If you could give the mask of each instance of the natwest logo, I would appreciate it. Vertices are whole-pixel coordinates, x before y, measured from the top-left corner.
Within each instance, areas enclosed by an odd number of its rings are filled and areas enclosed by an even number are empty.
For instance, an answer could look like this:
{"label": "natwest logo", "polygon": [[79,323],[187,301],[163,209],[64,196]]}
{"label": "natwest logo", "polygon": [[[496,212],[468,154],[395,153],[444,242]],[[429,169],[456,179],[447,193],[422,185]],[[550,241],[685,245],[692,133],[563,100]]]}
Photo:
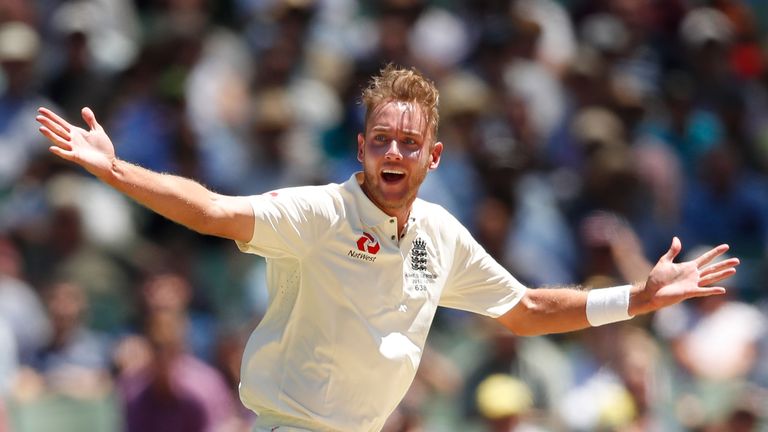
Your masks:
{"label": "natwest logo", "polygon": [[366,252],[375,255],[380,249],[380,245],[373,235],[363,231],[363,235],[357,240],[357,247],[359,251]]}
{"label": "natwest logo", "polygon": [[356,241],[357,251],[350,249],[347,254],[350,257],[367,262],[375,262],[377,257],[375,256],[379,251],[381,247],[377,239],[369,233],[363,231],[363,235]]}

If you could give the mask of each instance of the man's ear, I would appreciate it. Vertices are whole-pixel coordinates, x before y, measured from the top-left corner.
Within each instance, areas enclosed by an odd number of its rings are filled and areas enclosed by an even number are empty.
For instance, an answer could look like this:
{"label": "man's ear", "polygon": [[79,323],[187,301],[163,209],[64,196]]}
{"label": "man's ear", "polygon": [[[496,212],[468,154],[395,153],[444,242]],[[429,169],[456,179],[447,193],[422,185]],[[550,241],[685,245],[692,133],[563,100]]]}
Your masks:
{"label": "man's ear", "polygon": [[358,161],[362,163],[364,158],[364,149],[365,139],[364,134],[360,133],[359,132],[357,136],[358,148],[357,157]]}
{"label": "man's ear", "polygon": [[436,142],[433,147],[430,153],[430,162],[428,168],[431,170],[435,169],[438,167],[443,149],[443,145],[442,142]]}

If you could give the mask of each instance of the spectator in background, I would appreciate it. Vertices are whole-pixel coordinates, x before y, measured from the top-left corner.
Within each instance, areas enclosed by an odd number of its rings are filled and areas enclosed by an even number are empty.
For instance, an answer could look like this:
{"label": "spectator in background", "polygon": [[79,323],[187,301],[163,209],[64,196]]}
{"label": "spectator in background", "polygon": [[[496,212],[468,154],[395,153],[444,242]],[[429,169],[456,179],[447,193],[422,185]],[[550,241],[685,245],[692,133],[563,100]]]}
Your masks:
{"label": "spectator in background", "polygon": [[[105,27],[105,11],[103,6],[98,5],[96,1],[84,1],[64,2],[54,9],[51,16],[51,30],[55,38],[50,42],[57,47],[58,58],[50,53],[53,58],[52,76],[48,78],[44,91],[65,111],[75,115],[83,104],[106,108],[108,95],[115,83],[115,70],[104,66],[99,60],[104,60],[104,54],[99,51],[105,49],[104,45],[110,45],[109,38],[100,33],[100,28]],[[113,49],[111,61],[119,61],[120,53]],[[130,20],[131,14],[125,11],[124,20]],[[121,30],[113,29],[113,35],[119,34]],[[116,37],[121,42],[126,42],[127,38]],[[113,5],[121,5],[123,1],[116,1]]]}
{"label": "spectator in background", "polygon": [[663,360],[662,346],[656,340],[650,332],[641,327],[627,326],[621,326],[618,340],[617,357],[609,365],[616,373],[631,398],[634,415],[625,422],[619,429],[624,432],[660,431],[672,429],[667,411],[671,400],[668,389],[663,383],[667,381],[669,376],[669,367]]}
{"label": "spectator in background", "polygon": [[[423,417],[430,401],[442,397],[450,398],[456,396],[463,384],[458,364],[451,359],[429,345],[425,350],[423,358],[412,384],[405,396],[383,427],[381,432],[416,432],[438,426],[426,424]],[[441,424],[452,424],[449,420]]]}
{"label": "spectator in background", "polygon": [[89,310],[87,326],[100,331],[116,333],[125,328],[132,313],[135,313],[135,303],[130,300],[129,284],[130,278],[130,266],[120,259],[120,254],[109,252],[122,247],[129,247],[131,243],[132,223],[126,202],[89,178],[76,175],[64,174],[51,179],[45,184],[50,214],[44,229],[50,240],[42,243],[38,242],[27,244],[34,259],[28,261],[36,286],[44,286],[56,280],[66,280],[83,287],[88,300]]}
{"label": "spectator in background", "polygon": [[476,388],[474,402],[479,412],[487,425],[489,432],[542,432],[548,429],[535,423],[535,419],[531,419],[532,415],[532,395],[526,384],[511,375],[503,373],[488,375]]}
{"label": "spectator in background", "polygon": [[712,429],[717,432],[752,432],[760,430],[759,428],[764,427],[764,423],[768,418],[768,414],[765,402],[768,397],[768,391],[764,388],[754,386],[746,384],[738,390],[735,400],[724,420]]}
{"label": "spectator in background", "polygon": [[194,294],[189,280],[177,272],[162,272],[157,274],[150,276],[142,283],[140,291],[140,299],[143,310],[141,316],[169,313],[177,315],[184,321],[183,327],[186,331],[184,339],[192,354],[207,361],[212,361],[212,356],[214,352],[216,328],[210,315],[193,311],[190,307]]}
{"label": "spectator in background", "polygon": [[[17,347],[16,340],[11,328],[7,323],[4,318],[0,317],[0,411],[2,411],[2,406],[4,401],[10,393],[16,377],[16,373],[19,365],[19,355]],[[3,430],[3,415],[0,413],[0,430]]]}
{"label": "spectator in background", "polygon": [[251,105],[251,117],[247,126],[250,130],[248,137],[248,156],[250,161],[248,173],[239,179],[240,185],[238,189],[242,194],[250,191],[271,190],[288,185],[313,184],[319,180],[319,155],[308,135],[304,124],[300,121],[299,113],[290,96],[291,91],[297,90],[286,87],[272,87],[255,92]]}
{"label": "spectator in background", "polygon": [[0,431],[5,432],[9,431],[9,424],[7,411],[5,407],[5,401],[1,399],[0,404]]}
{"label": "spectator in background", "polygon": [[636,419],[638,412],[632,395],[619,375],[618,368],[621,362],[621,345],[617,343],[621,334],[621,326],[611,326],[591,329],[575,334],[572,343],[566,343],[565,351],[573,371],[573,380],[556,410],[566,429],[571,431],[614,430],[626,426]]}
{"label": "spectator in background", "polygon": [[654,330],[670,347],[676,368],[673,387],[676,391],[676,398],[687,401],[686,410],[677,413],[681,422],[708,422],[720,420],[734,404],[738,387],[742,381],[747,380],[756,369],[759,356],[759,344],[768,332],[766,317],[753,305],[737,300],[739,287],[732,284],[730,294],[721,298],[702,299],[655,314],[653,321]]}
{"label": "spectator in background", "polygon": [[[732,148],[719,144],[701,156],[696,166],[696,177],[692,178],[688,186],[688,194],[682,208],[684,220],[688,221],[686,225],[686,233],[691,240],[697,244],[710,244],[727,237],[744,255],[745,275],[749,275],[756,271],[757,260],[764,252],[765,239],[768,238],[768,200],[763,192],[765,181],[757,179],[749,174],[743,162]],[[742,290],[740,294],[746,299],[753,299],[762,287],[755,286],[750,277],[736,281]],[[694,213],[705,207],[719,209],[703,217],[692,217]]]}
{"label": "spectator in background", "polygon": [[170,112],[171,108],[168,103],[171,89],[162,88],[161,78],[172,61],[174,50],[185,39],[179,38],[152,44],[145,46],[135,63],[125,71],[113,108],[115,112],[112,127],[118,140],[125,149],[127,159],[163,172],[178,172],[175,144],[175,124],[167,120],[172,117]]}
{"label": "spectator in background", "polygon": [[4,75],[4,86],[0,92],[0,146],[3,150],[3,156],[0,160],[0,191],[5,191],[25,174],[26,169],[32,160],[43,154],[40,150],[39,142],[35,136],[36,128],[34,124],[27,121],[27,117],[34,111],[36,106],[51,102],[39,92],[38,76],[36,68],[41,43],[38,31],[33,27],[23,22],[2,22],[0,26],[0,66]]}
{"label": "spectator in background", "polygon": [[50,324],[42,302],[34,288],[21,278],[23,265],[22,258],[14,243],[8,239],[0,236],[0,315],[10,329],[14,337],[14,343],[17,347],[21,361],[26,363],[30,361],[34,352],[43,347],[50,335]]}
{"label": "spectator in background", "polygon": [[488,113],[493,100],[491,88],[474,74],[467,72],[457,72],[443,78],[441,88],[441,114],[445,120],[442,130],[443,141],[452,149],[444,155],[441,162],[446,171],[436,171],[425,180],[420,193],[423,198],[441,205],[450,211],[466,226],[474,229],[474,211],[485,195],[483,188],[483,169],[486,157],[481,138],[482,120]]}
{"label": "spectator in background", "polygon": [[581,201],[578,205],[580,214],[576,219],[591,211],[599,209],[607,210],[629,217],[635,215],[638,198],[637,180],[632,169],[626,128],[620,118],[610,110],[600,107],[585,107],[576,114],[572,122],[573,135],[584,156],[584,164],[580,174],[583,184],[580,195]]}
{"label": "spectator in background", "polygon": [[[573,379],[571,367],[561,349],[547,338],[522,338],[486,325],[487,340],[481,347],[482,352],[487,353],[478,365],[468,374],[463,394],[465,415],[474,420],[483,417],[494,417],[483,411],[483,404],[478,403],[483,386],[486,381],[499,374],[512,376],[525,387],[525,410],[540,413],[553,412],[560,404],[561,400]],[[491,403],[491,395],[485,396],[484,403]],[[503,393],[496,395],[503,399]]]}
{"label": "spectator in background", "polygon": [[147,363],[127,370],[119,376],[119,393],[124,405],[126,432],[159,432],[176,431],[199,432],[218,432],[236,430],[239,426],[235,411],[235,401],[220,373],[189,353],[185,340],[186,322],[183,315],[166,310],[153,313],[146,317],[145,326],[146,345],[149,349]]}
{"label": "spectator in background", "polygon": [[[239,390],[241,359],[244,351],[248,336],[252,327],[251,323],[239,324],[235,326],[218,331],[215,347],[214,365],[222,374],[234,401],[239,400]],[[247,408],[242,404],[237,403],[235,408],[237,420],[233,421],[234,424],[240,424],[245,432],[250,431],[250,427],[253,423],[256,417],[255,413]]]}
{"label": "spectator in background", "polygon": [[52,325],[52,334],[46,345],[35,353],[30,365],[41,376],[49,391],[86,398],[96,398],[103,397],[111,391],[112,385],[109,373],[110,363],[110,343],[106,336],[93,331],[87,327],[88,302],[84,288],[74,283],[61,281],[50,284],[44,291],[44,298],[49,318]]}
{"label": "spectator in background", "polygon": [[696,99],[698,95],[691,75],[683,71],[670,71],[660,84],[661,101],[660,110],[651,112],[644,124],[640,135],[652,141],[661,143],[673,151],[683,168],[683,177],[690,180],[695,174],[695,167],[699,158],[722,141],[724,132],[720,120],[708,107],[700,105]]}

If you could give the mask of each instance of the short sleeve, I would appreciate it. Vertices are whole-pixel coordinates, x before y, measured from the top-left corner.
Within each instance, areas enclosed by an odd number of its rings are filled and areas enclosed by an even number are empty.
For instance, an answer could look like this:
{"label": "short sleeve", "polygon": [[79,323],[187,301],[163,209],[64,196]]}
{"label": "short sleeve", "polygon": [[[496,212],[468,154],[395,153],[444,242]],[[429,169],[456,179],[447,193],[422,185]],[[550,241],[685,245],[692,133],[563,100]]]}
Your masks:
{"label": "short sleeve", "polygon": [[299,188],[285,189],[249,197],[255,219],[253,236],[249,242],[235,242],[242,252],[256,254],[269,258],[302,257],[328,230],[338,216],[338,212],[329,193],[321,187],[305,187]]}
{"label": "short sleeve", "polygon": [[450,276],[440,300],[440,306],[464,310],[496,318],[511,310],[520,300],[527,288],[515,278],[483,249],[464,227],[457,223],[456,247]]}

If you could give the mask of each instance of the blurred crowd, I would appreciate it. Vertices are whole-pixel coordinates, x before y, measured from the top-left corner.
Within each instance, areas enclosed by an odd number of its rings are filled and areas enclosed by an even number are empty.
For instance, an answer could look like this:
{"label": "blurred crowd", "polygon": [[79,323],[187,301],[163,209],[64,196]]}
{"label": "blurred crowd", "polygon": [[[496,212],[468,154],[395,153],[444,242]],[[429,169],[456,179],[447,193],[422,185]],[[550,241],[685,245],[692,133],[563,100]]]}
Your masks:
{"label": "blurred crowd", "polygon": [[80,125],[80,108],[91,106],[116,145],[119,157],[155,170],[191,177],[222,193],[248,195],[288,186],[344,181],[357,169],[356,134],[364,125],[359,95],[368,78],[388,62],[418,67],[441,89],[439,138],[446,145],[440,167],[428,176],[420,195],[447,208],[467,226],[490,253],[528,286],[609,286],[640,280],[676,234],[690,256],[709,246],[728,242],[742,263],[725,296],[695,300],[628,322],[560,336],[517,338],[489,320],[452,310],[439,310],[416,382],[385,428],[389,431],[670,431],[733,432],[768,431],[768,59],[768,1],[753,0],[0,0],[0,431],[246,432],[254,417],[236,399],[242,345],[266,308],[265,265],[259,258],[240,254],[232,243],[191,233],[132,203],[82,171],[51,156],[35,122],[36,108],[47,105]]}

